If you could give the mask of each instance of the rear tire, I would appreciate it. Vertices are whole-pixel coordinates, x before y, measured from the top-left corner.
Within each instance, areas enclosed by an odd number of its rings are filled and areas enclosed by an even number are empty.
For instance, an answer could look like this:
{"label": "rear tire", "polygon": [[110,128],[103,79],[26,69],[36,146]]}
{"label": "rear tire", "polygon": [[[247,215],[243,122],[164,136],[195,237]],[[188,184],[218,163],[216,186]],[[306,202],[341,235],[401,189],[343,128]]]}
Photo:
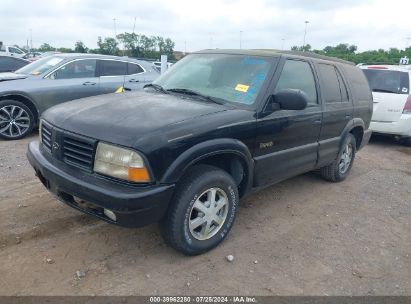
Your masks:
{"label": "rear tire", "polygon": [[225,239],[231,228],[234,222],[238,207],[239,198],[237,186],[231,176],[226,172],[218,168],[207,165],[199,165],[192,168],[182,179],[178,185],[171,204],[167,213],[160,225],[162,235],[167,244],[186,255],[197,255],[203,253],[212,249]]}
{"label": "rear tire", "polygon": [[332,182],[339,182],[344,180],[348,175],[350,171],[354,161],[356,152],[356,139],[350,132],[345,138],[343,144],[337,157],[335,161],[327,166],[321,168],[320,171],[321,176],[326,180]]}
{"label": "rear tire", "polygon": [[26,105],[19,101],[13,100],[2,100],[0,103],[0,138],[8,140],[13,140],[20,139],[26,136],[32,132],[35,123],[34,120],[34,116],[30,109]]}

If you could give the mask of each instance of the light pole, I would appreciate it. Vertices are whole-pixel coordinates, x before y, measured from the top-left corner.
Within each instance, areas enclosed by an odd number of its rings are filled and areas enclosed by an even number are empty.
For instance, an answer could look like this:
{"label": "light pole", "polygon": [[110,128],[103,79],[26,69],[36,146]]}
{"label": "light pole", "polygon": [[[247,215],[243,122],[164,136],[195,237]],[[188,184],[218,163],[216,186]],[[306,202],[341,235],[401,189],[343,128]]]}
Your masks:
{"label": "light pole", "polygon": [[281,50],[285,50],[284,49],[285,38],[280,39],[282,40],[282,43]]}
{"label": "light pole", "polygon": [[303,46],[302,50],[304,51],[305,43],[306,40],[307,26],[309,22],[310,21],[305,21],[305,28],[304,33]]}
{"label": "light pole", "polygon": [[407,37],[405,38],[407,42],[406,43],[406,48],[405,46],[406,50],[410,45],[409,42],[411,39],[411,37]]}
{"label": "light pole", "polygon": [[116,29],[116,18],[113,18],[114,27],[114,31],[115,37],[113,38],[117,39],[116,36],[117,38]]}
{"label": "light pole", "polygon": [[240,41],[239,44],[241,50],[242,48],[242,35],[243,31],[241,29],[240,34]]}
{"label": "light pole", "polygon": [[32,37],[32,29],[28,30],[30,31],[30,52],[33,48]]}

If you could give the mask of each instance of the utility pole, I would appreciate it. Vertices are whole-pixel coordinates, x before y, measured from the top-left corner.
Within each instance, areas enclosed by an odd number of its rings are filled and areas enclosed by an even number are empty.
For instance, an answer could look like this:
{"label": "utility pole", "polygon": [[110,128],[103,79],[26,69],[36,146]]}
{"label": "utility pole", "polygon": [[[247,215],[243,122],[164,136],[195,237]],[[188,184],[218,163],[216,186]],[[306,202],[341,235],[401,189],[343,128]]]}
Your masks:
{"label": "utility pole", "polygon": [[134,17],[134,22],[133,29],[132,33],[134,34],[135,33],[136,19],[138,17]]}
{"label": "utility pole", "polygon": [[406,50],[410,45],[409,43],[411,39],[411,37],[407,37],[405,38],[407,42],[406,43],[406,48],[405,46]]}
{"label": "utility pole", "polygon": [[113,37],[117,40],[116,25],[116,18],[113,18],[114,27],[114,31],[115,37]]}
{"label": "utility pole", "polygon": [[285,50],[284,49],[285,38],[280,39],[282,40],[282,43],[281,50]]}
{"label": "utility pole", "polygon": [[306,40],[307,26],[309,22],[310,21],[305,21],[305,26],[304,35],[303,44],[303,48],[302,48],[304,52],[305,42]]}
{"label": "utility pole", "polygon": [[241,29],[240,31],[240,43],[239,44],[241,50],[242,48],[242,35],[243,31]]}
{"label": "utility pole", "polygon": [[184,44],[184,55],[186,55],[187,51],[187,43],[185,39]]}
{"label": "utility pole", "polygon": [[33,48],[32,37],[32,29],[28,30],[30,31],[30,52]]}

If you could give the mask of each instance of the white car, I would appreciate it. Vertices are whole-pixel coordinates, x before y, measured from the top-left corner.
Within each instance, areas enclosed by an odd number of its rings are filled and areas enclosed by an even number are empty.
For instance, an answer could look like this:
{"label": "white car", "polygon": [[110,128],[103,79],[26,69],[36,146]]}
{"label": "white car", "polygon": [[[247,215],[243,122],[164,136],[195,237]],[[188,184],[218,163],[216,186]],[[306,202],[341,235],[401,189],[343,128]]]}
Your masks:
{"label": "white car", "polygon": [[26,55],[26,53],[18,47],[12,46],[1,45],[0,48],[0,55],[2,55],[16,57],[20,58]]}
{"label": "white car", "polygon": [[411,97],[410,93],[411,83],[411,65],[362,65],[360,66],[368,80],[373,96],[373,113],[370,128],[375,133],[387,134],[396,136],[406,144],[411,146]]}

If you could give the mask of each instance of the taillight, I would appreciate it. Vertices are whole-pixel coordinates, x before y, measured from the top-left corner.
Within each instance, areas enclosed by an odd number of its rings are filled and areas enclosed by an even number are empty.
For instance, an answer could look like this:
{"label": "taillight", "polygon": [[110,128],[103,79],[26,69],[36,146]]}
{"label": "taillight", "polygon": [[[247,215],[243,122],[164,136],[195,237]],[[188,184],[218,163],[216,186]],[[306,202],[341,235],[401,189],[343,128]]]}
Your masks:
{"label": "taillight", "polygon": [[411,95],[409,95],[406,102],[403,110],[403,114],[411,114]]}

